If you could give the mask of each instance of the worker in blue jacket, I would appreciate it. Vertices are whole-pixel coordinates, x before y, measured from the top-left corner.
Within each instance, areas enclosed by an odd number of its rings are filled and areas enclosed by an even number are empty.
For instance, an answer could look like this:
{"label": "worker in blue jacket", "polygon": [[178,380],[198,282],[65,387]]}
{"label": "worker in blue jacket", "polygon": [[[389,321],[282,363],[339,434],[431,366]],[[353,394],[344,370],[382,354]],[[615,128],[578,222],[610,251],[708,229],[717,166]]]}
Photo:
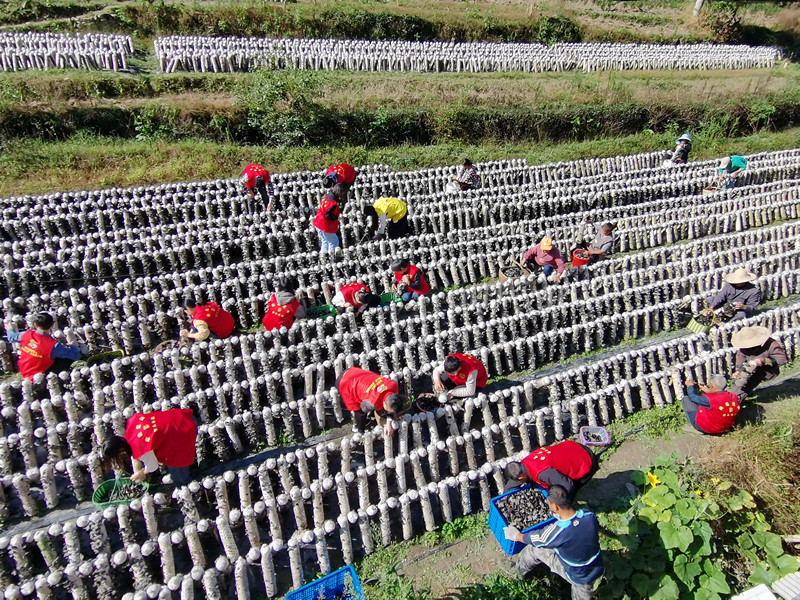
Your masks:
{"label": "worker in blue jacket", "polygon": [[547,500],[549,509],[555,514],[556,521],[523,535],[515,526],[508,526],[503,529],[506,539],[526,544],[519,557],[515,566],[505,558],[500,566],[503,570],[510,574],[520,577],[524,576],[538,564],[543,563],[572,585],[572,600],[588,600],[592,599],[594,583],[604,574],[604,565],[599,542],[599,528],[597,518],[593,513],[583,509],[577,510],[573,507],[565,488],[554,484],[548,490]]}

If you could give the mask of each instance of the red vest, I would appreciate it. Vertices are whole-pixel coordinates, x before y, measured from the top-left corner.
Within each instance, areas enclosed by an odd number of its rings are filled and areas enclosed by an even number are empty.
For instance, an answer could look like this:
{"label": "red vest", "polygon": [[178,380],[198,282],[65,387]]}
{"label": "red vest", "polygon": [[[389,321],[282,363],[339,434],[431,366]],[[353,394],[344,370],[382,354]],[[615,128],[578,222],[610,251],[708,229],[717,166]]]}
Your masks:
{"label": "red vest", "polygon": [[341,292],[345,302],[356,308],[361,306],[361,304],[355,300],[354,296],[357,291],[362,290],[369,292],[369,287],[362,283],[357,282],[353,282],[340,287],[340,292]]}
{"label": "red vest", "polygon": [[208,326],[211,332],[221,339],[229,337],[234,329],[234,320],[232,315],[213,302],[210,302],[204,305],[196,307],[192,319],[193,324],[197,321],[204,321]]}
{"label": "red vest", "polygon": [[723,433],[729,430],[733,425],[740,408],[737,394],[726,392],[719,392],[702,394],[710,401],[711,408],[699,407],[696,416],[696,424],[704,431],[708,433],[715,434]]}
{"label": "red vest", "polygon": [[[337,233],[339,228],[339,222],[338,218],[340,214],[340,209],[335,199],[331,200],[327,194],[321,200],[320,207],[317,212],[313,223],[315,227],[326,233]],[[329,210],[331,206],[336,206],[334,213],[336,220],[332,221],[325,218],[325,213]]]}
{"label": "red vest", "polygon": [[53,338],[31,330],[23,333],[20,340],[21,348],[18,363],[18,368],[21,375],[31,380],[36,373],[43,373],[53,365],[55,361],[51,357],[52,350],[58,342]]}
{"label": "red vest", "polygon": [[195,458],[197,427],[192,417],[192,409],[172,409],[165,411],[156,411],[146,414],[135,413],[127,422],[125,437],[132,449],[134,459],[138,459],[149,451],[154,451],[155,456],[159,463],[168,467],[178,468],[191,466],[194,462]]}
{"label": "red vest", "polygon": [[248,178],[244,185],[248,189],[255,189],[255,179],[260,176],[264,178],[265,184],[270,184],[270,174],[265,168],[260,165],[254,163],[248,165],[244,170],[242,174]]}
{"label": "red vest", "polygon": [[334,172],[337,176],[337,183],[352,184],[355,180],[357,174],[354,168],[348,164],[344,163],[330,166],[326,172],[326,176]]}
{"label": "red vest", "polygon": [[578,480],[588,474],[592,467],[592,460],[585,448],[576,442],[567,440],[552,446],[539,448],[521,461],[526,468],[533,481],[543,487],[548,488],[547,484],[540,482],[538,478],[539,474],[546,469],[553,468],[573,480]]}
{"label": "red vest", "polygon": [[448,374],[448,376],[457,386],[465,385],[468,378],[472,371],[478,370],[477,385],[478,388],[483,388],[487,385],[488,378],[486,370],[482,362],[478,359],[470,355],[456,353],[451,355],[459,359],[462,364],[460,369],[454,374]]}
{"label": "red vest", "polygon": [[382,410],[385,399],[390,395],[398,393],[398,386],[396,382],[372,372],[356,367],[351,367],[343,373],[338,386],[339,393],[346,408],[351,411],[360,411],[362,400],[367,400],[375,406],[375,411]]}
{"label": "red vest", "polygon": [[[421,276],[420,281],[420,288],[416,289],[409,286],[406,290],[418,293],[421,295],[426,295],[429,293],[430,289],[423,272],[417,267],[410,264],[408,273],[409,279],[413,281],[417,272],[420,272]],[[399,272],[395,272],[395,280],[398,284],[401,281],[402,277]]]}
{"label": "red vest", "polygon": [[282,327],[291,328],[297,311],[300,305],[299,301],[295,299],[284,305],[278,303],[277,297],[274,293],[269,302],[267,313],[263,317],[262,322],[267,331],[279,329]]}

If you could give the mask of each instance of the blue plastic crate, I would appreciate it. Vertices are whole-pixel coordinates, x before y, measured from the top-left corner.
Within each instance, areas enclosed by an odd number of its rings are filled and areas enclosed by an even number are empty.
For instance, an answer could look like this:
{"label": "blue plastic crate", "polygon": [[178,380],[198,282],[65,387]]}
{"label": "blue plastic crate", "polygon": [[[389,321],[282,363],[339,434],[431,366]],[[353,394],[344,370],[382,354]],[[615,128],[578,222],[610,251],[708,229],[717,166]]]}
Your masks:
{"label": "blue plastic crate", "polygon": [[345,591],[345,581],[348,574],[352,577],[353,589],[356,597],[352,600],[366,600],[359,580],[355,570],[352,566],[346,566],[300,588],[286,594],[285,600],[318,600],[321,592],[325,600],[336,600],[338,595]]}
{"label": "blue plastic crate", "polygon": [[[531,488],[529,484],[500,495],[491,500],[488,523],[491,530],[494,534],[502,549],[507,555],[511,556],[521,552],[525,544],[505,539],[503,528],[509,525],[496,506],[497,501],[507,496]],[[527,533],[555,521],[555,516],[544,521],[534,525],[522,531],[522,533]],[[547,493],[545,489],[538,486],[537,487],[546,499]]]}

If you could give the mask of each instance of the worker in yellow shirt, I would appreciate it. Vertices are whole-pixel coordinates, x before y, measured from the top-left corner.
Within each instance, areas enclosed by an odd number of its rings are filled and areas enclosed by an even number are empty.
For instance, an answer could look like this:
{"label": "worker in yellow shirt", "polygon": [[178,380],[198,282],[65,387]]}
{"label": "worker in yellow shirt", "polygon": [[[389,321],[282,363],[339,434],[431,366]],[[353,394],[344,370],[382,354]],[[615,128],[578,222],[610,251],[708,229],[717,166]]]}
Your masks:
{"label": "worker in yellow shirt", "polygon": [[388,239],[398,239],[408,234],[410,230],[407,217],[407,206],[405,202],[396,198],[379,198],[373,205],[364,208],[364,214],[370,221],[367,231],[367,235],[372,235],[373,242],[383,239],[388,235]]}

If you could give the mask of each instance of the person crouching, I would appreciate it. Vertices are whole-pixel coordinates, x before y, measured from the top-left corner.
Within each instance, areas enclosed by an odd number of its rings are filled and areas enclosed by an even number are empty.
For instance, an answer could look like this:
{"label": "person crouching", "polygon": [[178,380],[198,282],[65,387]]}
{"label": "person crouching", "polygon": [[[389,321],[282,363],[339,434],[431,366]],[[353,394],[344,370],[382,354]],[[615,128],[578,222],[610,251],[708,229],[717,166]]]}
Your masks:
{"label": "person crouching", "polygon": [[473,356],[465,354],[451,354],[445,358],[443,364],[435,368],[432,376],[434,390],[439,393],[447,391],[448,400],[454,397],[467,398],[475,396],[478,390],[486,386],[488,379],[486,368],[480,360]]}

